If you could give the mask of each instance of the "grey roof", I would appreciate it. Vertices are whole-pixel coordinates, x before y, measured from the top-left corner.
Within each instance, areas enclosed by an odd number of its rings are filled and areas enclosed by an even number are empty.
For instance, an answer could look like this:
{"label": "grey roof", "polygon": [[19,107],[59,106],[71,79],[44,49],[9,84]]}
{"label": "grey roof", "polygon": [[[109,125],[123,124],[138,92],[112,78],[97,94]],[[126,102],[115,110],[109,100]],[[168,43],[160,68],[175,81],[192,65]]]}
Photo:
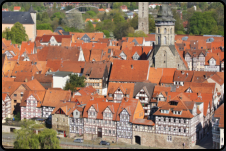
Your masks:
{"label": "grey roof", "polygon": [[214,38],[210,38],[205,41],[207,42],[213,42],[214,40]]}
{"label": "grey roof", "polygon": [[30,14],[30,12],[17,12],[7,11],[3,11],[2,14],[2,24],[16,24],[14,23],[18,22],[22,24],[34,24],[34,22]]}
{"label": "grey roof", "polygon": [[54,73],[53,76],[57,76],[64,77],[74,72],[68,72],[62,71],[58,71]]}
{"label": "grey roof", "polygon": [[173,16],[170,6],[166,5],[167,4],[162,4],[162,6],[160,6],[160,10],[159,11],[156,19],[154,20],[157,21],[175,21],[173,22],[177,21],[173,18]]}
{"label": "grey roof", "polygon": [[62,32],[64,36],[65,35],[70,35],[70,33],[68,32]]}
{"label": "grey roof", "polygon": [[36,13],[37,12],[33,9],[32,4],[28,12],[32,13]]}
{"label": "grey roof", "polygon": [[62,30],[64,32],[65,32],[63,28],[60,26],[59,26],[53,31],[55,32],[59,32],[57,31]]}
{"label": "grey roof", "polygon": [[148,102],[150,101],[153,94],[154,88],[156,85],[157,84],[149,83],[141,82],[137,82],[136,84],[135,82],[133,96],[134,98],[140,90],[143,89],[144,89],[144,90],[148,96],[149,97]]}
{"label": "grey roof", "polygon": [[175,52],[176,50],[175,45],[170,45],[169,47],[174,56],[175,56]]}

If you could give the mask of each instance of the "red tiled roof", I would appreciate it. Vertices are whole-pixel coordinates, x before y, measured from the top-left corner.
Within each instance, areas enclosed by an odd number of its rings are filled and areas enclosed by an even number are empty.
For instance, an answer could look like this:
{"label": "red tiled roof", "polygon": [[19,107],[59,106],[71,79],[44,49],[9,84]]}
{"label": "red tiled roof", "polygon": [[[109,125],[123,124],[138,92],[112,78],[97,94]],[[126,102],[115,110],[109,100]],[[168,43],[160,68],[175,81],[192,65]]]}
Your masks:
{"label": "red tiled roof", "polygon": [[159,84],[163,74],[163,68],[156,68],[150,67],[149,72],[149,76],[148,80],[152,83],[154,83]]}
{"label": "red tiled roof", "polygon": [[152,120],[142,119],[134,119],[132,123],[134,124],[145,125],[154,126],[155,124]]}
{"label": "red tiled roof", "polygon": [[203,82],[207,80],[205,79],[207,79],[215,74],[215,72],[200,71],[193,71],[194,73],[193,77],[192,82],[198,83],[202,83]]}
{"label": "red tiled roof", "polygon": [[160,83],[173,83],[173,80],[174,74],[176,70],[176,68],[163,68],[163,73]]}
{"label": "red tiled roof", "polygon": [[49,42],[51,37],[53,36],[55,38],[58,43],[62,43],[62,39],[65,38],[70,38],[71,40],[72,36],[70,35],[43,35],[40,40],[41,43],[44,43]]}
{"label": "red tiled roof", "polygon": [[59,67],[59,71],[66,71],[76,73],[82,73],[83,68],[84,70],[85,62],[79,61],[63,61],[62,63],[61,61],[61,66]]}
{"label": "red tiled roof", "polygon": [[174,81],[190,82],[192,81],[193,76],[194,72],[192,71],[177,70],[176,69],[174,76]]}
{"label": "red tiled roof", "polygon": [[14,12],[16,10],[20,10],[22,8],[19,6],[14,6]]}
{"label": "red tiled roof", "polygon": [[217,64],[219,67],[220,63],[220,59],[217,53],[207,53],[207,55],[205,57],[205,65],[209,65],[209,62],[212,57],[216,62],[216,66]]}
{"label": "red tiled roof", "polygon": [[42,37],[44,35],[52,35],[54,33],[50,30],[37,30],[37,35],[35,36],[40,37]]}
{"label": "red tiled roof", "polygon": [[45,90],[43,91],[35,91],[25,90],[23,97],[21,101],[20,107],[21,106],[26,106],[27,104],[26,100],[28,100],[26,99],[32,95],[37,101],[37,106],[35,107],[41,107],[41,105],[42,105],[45,94]]}
{"label": "red tiled roof", "polygon": [[145,37],[145,41],[155,41],[155,34],[147,34],[147,37]]}
{"label": "red tiled roof", "polygon": [[141,82],[147,80],[147,77],[149,65],[149,61],[145,60],[114,60],[113,63],[110,77],[109,81],[124,81],[137,82]]}

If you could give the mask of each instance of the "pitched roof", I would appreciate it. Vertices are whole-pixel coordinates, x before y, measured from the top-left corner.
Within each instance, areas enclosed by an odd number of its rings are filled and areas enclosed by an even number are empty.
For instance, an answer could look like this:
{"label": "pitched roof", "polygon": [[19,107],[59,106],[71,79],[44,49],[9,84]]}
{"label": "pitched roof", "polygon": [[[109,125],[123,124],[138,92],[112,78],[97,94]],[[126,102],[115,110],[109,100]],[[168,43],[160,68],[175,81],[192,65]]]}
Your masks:
{"label": "pitched roof", "polygon": [[70,39],[73,37],[70,35],[43,35],[40,40],[41,43],[45,43],[50,41],[50,38],[53,36],[55,38],[58,43],[62,43],[62,39],[65,38],[69,38]]}
{"label": "pitched roof", "polygon": [[216,53],[207,53],[207,55],[205,57],[205,65],[210,65],[209,62],[210,64],[210,59],[212,59],[212,58],[216,61],[216,65],[220,66],[220,58],[218,54]]}
{"label": "pitched roof", "polygon": [[71,97],[71,102],[74,102],[72,101],[76,102],[77,100],[78,103],[83,105],[88,103],[92,98],[92,96],[91,95],[87,95],[77,96],[73,95],[72,99]]}
{"label": "pitched roof", "polygon": [[159,84],[163,74],[163,68],[156,68],[150,67],[149,70],[149,75],[148,80],[152,83],[154,83]]}
{"label": "pitched roof", "polygon": [[36,66],[34,65],[33,65],[31,61],[18,61],[15,65],[14,70],[13,68],[12,76],[17,76],[17,73],[20,72],[27,72],[25,73],[33,72],[33,66]]}
{"label": "pitched roof", "polygon": [[132,49],[132,45],[133,46],[136,44],[133,42],[123,42],[122,45],[121,51],[122,50],[126,49],[124,48]]}
{"label": "pitched roof", "polygon": [[118,91],[118,88],[121,90],[124,95],[127,94],[129,95],[129,98],[133,98],[134,87],[134,83],[119,83],[109,82],[108,87],[107,97],[105,97],[109,100],[113,100],[113,98],[108,96],[110,95],[108,94],[113,94],[117,89]]}
{"label": "pitched roof", "polygon": [[2,81],[14,81],[15,79],[16,78],[6,77],[2,77]]}
{"label": "pitched roof", "polygon": [[14,81],[17,82],[26,82],[32,80],[32,76],[33,76],[32,72],[27,72],[29,73],[25,72],[18,72],[16,77]]}
{"label": "pitched roof", "polygon": [[56,107],[60,101],[69,101],[71,96],[71,92],[70,91],[58,90],[54,89],[56,90],[47,89],[49,90],[46,90],[46,92],[42,106],[47,106]]}
{"label": "pitched roof", "polygon": [[70,36],[71,35],[73,34],[74,40],[77,40],[79,38],[80,39],[86,34],[91,40],[89,41],[98,41],[99,38],[104,38],[104,33],[103,32],[91,33],[82,33],[74,32],[70,32]]}
{"label": "pitched roof", "polygon": [[88,74],[89,78],[99,78],[97,79],[101,78],[102,79],[104,75],[105,69],[107,68],[107,64],[108,63],[104,62],[99,61],[101,62],[94,61],[96,62],[86,62],[84,67],[83,74],[85,76],[87,76]]}
{"label": "pitched roof", "polygon": [[53,81],[53,75],[39,74],[35,74],[34,76],[34,80],[35,79],[41,83],[52,83]]}
{"label": "pitched roof", "polygon": [[203,82],[207,80],[205,79],[207,79],[215,74],[215,72],[200,71],[193,71],[194,73],[193,77],[192,82],[198,83],[202,83]]}
{"label": "pitched roof", "polygon": [[37,107],[41,107],[41,105],[42,105],[45,94],[45,90],[43,91],[35,91],[25,90],[23,97],[21,101],[20,107],[21,106],[26,106],[27,104],[26,100],[27,100],[28,97],[32,95],[37,101]]}
{"label": "pitched roof", "polygon": [[[94,92],[95,94],[96,90],[96,88],[95,90],[92,86],[88,86],[84,88],[80,88],[77,92],[79,92],[82,96],[93,95]],[[75,91],[75,93],[76,93],[76,92]]]}
{"label": "pitched roof", "polygon": [[22,24],[34,24],[34,22],[31,16],[30,12],[18,12],[6,11],[2,11],[2,24],[16,24],[14,23],[18,22]]}
{"label": "pitched roof", "polygon": [[224,103],[219,107],[218,107],[214,114],[215,119],[216,118],[220,118],[219,122],[219,126],[217,127],[222,128],[224,128]]}
{"label": "pitched roof", "polygon": [[163,68],[163,73],[160,83],[173,83],[173,80],[174,74],[176,70],[176,68]]}
{"label": "pitched roof", "polygon": [[143,37],[145,38],[145,41],[155,41],[155,34],[147,34],[147,37]]}
{"label": "pitched roof", "polygon": [[120,103],[106,102],[106,99],[102,98],[94,98],[94,100],[88,102],[84,110],[83,117],[83,118],[87,118],[88,116],[88,110],[89,110],[91,106],[93,106],[97,112],[96,120],[97,119],[103,119],[103,111],[108,107],[109,107],[113,114],[112,120],[115,121],[116,119],[117,110],[118,110]]}
{"label": "pitched roof", "polygon": [[37,32],[36,31],[36,36],[41,37],[44,35],[50,35],[54,33],[50,30],[36,30]]}
{"label": "pitched roof", "polygon": [[43,48],[38,52],[37,51],[38,60],[41,61],[47,61],[49,59],[59,59],[71,61],[78,61],[78,59],[80,51],[78,47],[69,47],[65,48],[67,47],[57,46],[47,46]]}
{"label": "pitched roof", "polygon": [[212,93],[214,92],[215,84],[216,83],[202,83],[188,82],[184,82],[184,86],[180,86],[176,88],[176,92],[185,92],[189,87],[193,93]]}
{"label": "pitched roof", "polygon": [[25,42],[23,41],[21,45],[20,54],[21,56],[25,51],[26,53],[27,54],[32,54],[34,49],[34,42],[29,42],[31,41]]}
{"label": "pitched roof", "polygon": [[218,75],[221,74],[225,74],[222,72],[217,72],[211,77],[210,78],[212,79],[217,83],[220,85],[223,85],[224,83],[224,77]]}
{"label": "pitched roof", "polygon": [[149,61],[145,60],[114,60],[109,81],[122,81],[137,82],[141,82],[146,80],[147,78],[148,71],[149,65]]}
{"label": "pitched roof", "polygon": [[193,77],[194,72],[192,71],[177,70],[175,72],[173,81],[178,81],[187,82],[191,82]]}
{"label": "pitched roof", "polygon": [[[140,44],[139,45],[143,44],[143,37],[128,37],[127,41],[128,43],[133,42],[134,42],[135,45]],[[137,41],[137,44],[136,43]]]}
{"label": "pitched roof", "polygon": [[132,123],[135,124],[141,125],[145,125],[154,126],[155,124],[152,120],[142,119],[136,119],[138,118],[134,119]]}
{"label": "pitched roof", "polygon": [[69,71],[75,73],[82,73],[83,70],[85,65],[85,62],[81,61],[63,61],[61,64],[60,69],[59,67],[59,71]]}
{"label": "pitched roof", "polygon": [[90,61],[102,61],[102,57],[103,51],[102,49],[93,49],[91,50]]}
{"label": "pitched roof", "polygon": [[15,91],[20,85],[24,84],[24,82],[20,82],[8,81],[2,81],[2,92],[5,92],[9,94],[10,97],[14,91],[15,93]]}
{"label": "pitched roof", "polygon": [[62,38],[62,42],[61,46],[71,46],[71,38]]}
{"label": "pitched roof", "polygon": [[41,90],[45,90],[45,88],[39,83],[37,79],[32,79],[34,80],[29,81],[24,84],[25,85],[31,90],[35,91],[36,89],[36,91]]}
{"label": "pitched roof", "polygon": [[135,98],[135,96],[136,96],[138,92],[140,92],[141,89],[143,89],[148,97],[148,103],[150,101],[154,91],[154,89],[156,85],[156,84],[144,82],[136,82],[134,86],[133,98]]}
{"label": "pitched roof", "polygon": [[11,77],[13,70],[16,64],[16,61],[12,61],[6,60],[8,61],[4,61],[4,66],[3,64],[2,72],[4,72],[4,76],[5,75],[9,77]]}

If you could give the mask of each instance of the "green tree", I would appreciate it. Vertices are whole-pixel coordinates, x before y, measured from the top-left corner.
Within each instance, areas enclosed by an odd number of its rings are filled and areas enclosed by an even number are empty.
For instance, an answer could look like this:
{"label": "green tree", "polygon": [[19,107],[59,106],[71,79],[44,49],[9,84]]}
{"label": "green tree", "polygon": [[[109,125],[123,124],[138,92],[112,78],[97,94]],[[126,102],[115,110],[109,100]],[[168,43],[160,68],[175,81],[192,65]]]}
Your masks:
{"label": "green tree", "polygon": [[86,14],[89,14],[91,17],[95,17],[96,15],[97,14],[93,11],[87,11]]}
{"label": "green tree", "polygon": [[127,36],[128,34],[128,30],[127,29],[129,28],[129,24],[126,22],[119,22],[113,32],[115,37],[119,40],[120,39],[123,37]]}
{"label": "green tree", "polygon": [[111,32],[115,29],[115,24],[112,24],[114,23],[110,20],[108,19],[103,21],[103,25],[102,29],[105,30],[107,30]]}
{"label": "green tree", "polygon": [[20,121],[21,120],[21,116],[19,111],[15,116],[15,121]]}
{"label": "green tree", "polygon": [[76,89],[76,87],[85,87],[85,77],[84,76],[78,77],[78,75],[71,74],[70,77],[70,78],[66,83],[65,88],[64,86],[64,90],[71,90],[73,93]]}
{"label": "green tree", "polygon": [[53,5],[53,10],[56,11],[56,2],[54,2]]}
{"label": "green tree", "polygon": [[6,27],[4,31],[2,33],[2,38],[5,38],[7,40],[11,40],[11,36],[12,38],[11,34],[11,30],[10,29]]}
{"label": "green tree", "polygon": [[21,122],[23,123],[20,130],[15,130],[14,133],[17,134],[16,141],[15,139],[14,145],[14,149],[40,149],[39,140],[38,134],[37,136],[33,131],[32,125],[36,123],[35,122],[30,120],[27,121],[25,120]]}
{"label": "green tree", "polygon": [[176,21],[175,24],[175,33],[178,34],[178,32],[183,33],[184,35],[184,31],[183,22],[180,17],[178,13],[177,14],[176,9],[172,9],[173,17]]}
{"label": "green tree", "polygon": [[99,22],[96,24],[95,31],[102,31],[103,29],[102,30],[104,23],[103,22]]}
{"label": "green tree", "polygon": [[22,24],[21,24],[18,22],[16,22],[11,29],[11,40],[13,44],[21,44],[23,40],[24,41],[28,41],[28,34],[27,36],[26,31]]}
{"label": "green tree", "polygon": [[93,22],[88,21],[86,24],[85,28],[85,32],[94,32],[94,27],[92,23]]}
{"label": "green tree", "polygon": [[151,15],[149,15],[149,33],[155,33],[155,20],[153,16]]}
{"label": "green tree", "polygon": [[59,144],[59,140],[56,136],[57,134],[55,130],[46,128],[44,130],[39,133],[39,137],[40,147],[42,149],[61,149],[60,145]]}
{"label": "green tree", "polygon": [[72,13],[66,14],[66,16],[62,21],[63,24],[68,27],[73,27],[80,30],[80,29],[84,29],[84,22],[82,18],[82,15],[80,13],[76,12],[74,13]]}
{"label": "green tree", "polygon": [[113,18],[114,24],[116,25],[121,22],[125,22],[125,20],[123,16],[119,13],[116,13]]}
{"label": "green tree", "polygon": [[108,30],[103,30],[103,32],[107,39],[108,38],[110,37],[110,34]]}
{"label": "green tree", "polygon": [[134,37],[147,37],[147,36],[143,31],[139,30],[134,33]]}
{"label": "green tree", "polygon": [[102,9],[103,8],[102,3],[99,8]]}
{"label": "green tree", "polygon": [[47,24],[38,24],[36,27],[37,30],[49,30],[53,31],[51,24],[45,23]]}
{"label": "green tree", "polygon": [[135,16],[131,19],[129,23],[131,27],[135,28],[133,29],[138,29],[138,16],[135,12]]}

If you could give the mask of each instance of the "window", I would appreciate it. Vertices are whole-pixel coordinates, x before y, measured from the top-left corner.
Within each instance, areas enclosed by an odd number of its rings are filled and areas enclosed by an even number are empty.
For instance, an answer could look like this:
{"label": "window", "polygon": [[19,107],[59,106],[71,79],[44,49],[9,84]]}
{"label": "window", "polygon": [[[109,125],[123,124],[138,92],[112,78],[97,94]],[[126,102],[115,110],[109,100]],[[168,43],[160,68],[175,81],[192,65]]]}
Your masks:
{"label": "window", "polygon": [[167,39],[165,35],[164,37],[164,43],[166,46],[167,43]]}
{"label": "window", "polygon": [[21,97],[23,97],[23,92],[21,92]]}
{"label": "window", "polygon": [[181,129],[179,129],[179,132],[181,132]]}
{"label": "window", "polygon": [[161,130],[161,127],[159,127],[159,130]]}
{"label": "window", "polygon": [[167,29],[165,27],[164,32],[165,35],[167,33]]}
{"label": "window", "polygon": [[63,122],[65,122],[65,119],[63,117]]}
{"label": "window", "polygon": [[158,33],[160,33],[160,28],[158,28]]}
{"label": "window", "polygon": [[57,123],[58,122],[58,118],[56,118]]}
{"label": "window", "polygon": [[167,139],[168,142],[172,142],[172,136],[168,136]]}
{"label": "window", "polygon": [[17,100],[14,100],[14,103],[17,103]]}
{"label": "window", "polygon": [[109,121],[109,125],[111,125],[111,121]]}
{"label": "window", "polygon": [[111,130],[109,130],[109,134],[111,134]]}
{"label": "window", "polygon": [[184,133],[186,133],[186,129],[184,129]]}
{"label": "window", "polygon": [[109,94],[109,97],[112,97],[112,94]]}
{"label": "window", "polygon": [[107,124],[107,121],[105,119],[105,124]]}
{"label": "window", "polygon": [[171,131],[171,127],[169,127],[169,131]]}
{"label": "window", "polygon": [[107,113],[105,113],[105,117],[107,117]]}
{"label": "window", "polygon": [[76,127],[76,131],[78,131],[78,127]]}
{"label": "window", "polygon": [[113,134],[115,134],[115,130],[113,130]]}
{"label": "window", "polygon": [[95,132],[95,128],[93,128],[93,132]]}
{"label": "window", "polygon": [[105,128],[105,134],[107,134],[107,130]]}
{"label": "window", "polygon": [[149,126],[148,129],[151,130],[152,130],[152,126]]}
{"label": "window", "polygon": [[17,97],[17,94],[14,94],[14,97]]}

